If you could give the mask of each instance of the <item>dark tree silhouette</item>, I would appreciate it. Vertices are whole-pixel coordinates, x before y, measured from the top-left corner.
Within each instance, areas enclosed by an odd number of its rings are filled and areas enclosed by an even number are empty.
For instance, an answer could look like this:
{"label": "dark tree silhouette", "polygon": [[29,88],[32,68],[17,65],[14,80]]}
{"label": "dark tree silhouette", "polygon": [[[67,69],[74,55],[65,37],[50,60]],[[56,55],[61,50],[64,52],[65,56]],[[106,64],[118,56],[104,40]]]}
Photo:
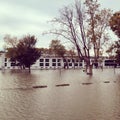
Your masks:
{"label": "dark tree silhouette", "polygon": [[38,58],[39,58],[41,54],[39,49],[35,48],[35,43],[36,45],[37,39],[36,40],[35,36],[32,36],[28,35],[26,36],[19,40],[20,41],[16,44],[17,45],[11,48],[8,48],[7,51],[7,55],[10,59],[11,57],[11,60],[15,60],[15,61],[19,62],[19,65],[25,67],[23,68],[27,67],[29,70],[30,73],[30,69],[31,65],[35,63]]}
{"label": "dark tree silhouette", "polygon": [[114,13],[111,18],[109,22],[110,24],[110,26],[113,32],[120,38],[120,11],[115,13]]}

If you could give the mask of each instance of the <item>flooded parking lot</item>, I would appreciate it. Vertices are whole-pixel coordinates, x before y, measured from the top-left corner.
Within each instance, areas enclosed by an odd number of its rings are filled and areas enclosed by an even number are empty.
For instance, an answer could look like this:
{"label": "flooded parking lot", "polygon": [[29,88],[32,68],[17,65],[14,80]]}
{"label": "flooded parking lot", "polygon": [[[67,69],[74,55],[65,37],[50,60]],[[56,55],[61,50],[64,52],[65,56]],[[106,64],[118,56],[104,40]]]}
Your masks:
{"label": "flooded parking lot", "polygon": [[81,70],[32,70],[31,74],[24,71],[23,72],[19,71],[12,71],[8,70],[4,71],[5,72],[0,71],[0,120],[119,120],[120,118],[120,69],[104,69],[103,71],[100,69],[94,69],[94,72],[92,76],[87,75]]}

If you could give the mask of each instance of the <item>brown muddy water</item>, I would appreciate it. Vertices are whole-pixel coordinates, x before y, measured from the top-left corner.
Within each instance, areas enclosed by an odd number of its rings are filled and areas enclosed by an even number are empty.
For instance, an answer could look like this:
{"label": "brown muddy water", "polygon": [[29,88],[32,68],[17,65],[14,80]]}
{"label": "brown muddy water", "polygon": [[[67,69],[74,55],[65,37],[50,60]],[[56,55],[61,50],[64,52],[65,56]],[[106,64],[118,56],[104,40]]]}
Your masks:
{"label": "brown muddy water", "polygon": [[4,71],[0,71],[0,120],[120,120],[120,69],[112,70],[114,69],[107,69],[103,70],[97,69],[99,70],[94,70],[94,74],[91,76],[87,75],[81,70],[32,70],[31,74],[27,73],[28,72],[12,71],[8,70]]}

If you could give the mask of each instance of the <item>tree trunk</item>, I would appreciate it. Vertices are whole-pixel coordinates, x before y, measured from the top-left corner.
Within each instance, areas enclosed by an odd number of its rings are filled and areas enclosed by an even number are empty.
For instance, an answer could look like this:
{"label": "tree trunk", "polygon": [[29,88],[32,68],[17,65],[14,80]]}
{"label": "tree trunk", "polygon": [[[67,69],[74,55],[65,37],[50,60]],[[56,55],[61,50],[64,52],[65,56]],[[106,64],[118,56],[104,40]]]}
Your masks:
{"label": "tree trunk", "polygon": [[87,73],[86,71],[87,75],[92,75],[93,73],[93,64],[92,66],[91,64],[87,66]]}
{"label": "tree trunk", "polygon": [[87,75],[92,75],[93,73],[93,66],[90,61],[90,59],[87,59],[86,62],[85,71]]}
{"label": "tree trunk", "polygon": [[31,73],[31,70],[29,65],[29,73]]}

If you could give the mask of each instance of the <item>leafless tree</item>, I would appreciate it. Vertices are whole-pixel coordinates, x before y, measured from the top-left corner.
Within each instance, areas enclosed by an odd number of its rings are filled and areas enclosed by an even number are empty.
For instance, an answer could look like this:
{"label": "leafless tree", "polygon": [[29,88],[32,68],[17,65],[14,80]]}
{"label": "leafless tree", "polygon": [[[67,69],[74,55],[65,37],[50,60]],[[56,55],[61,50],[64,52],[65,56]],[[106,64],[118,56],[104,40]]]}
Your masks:
{"label": "leafless tree", "polygon": [[60,16],[56,18],[54,18],[51,22],[55,25],[54,29],[50,30],[49,33],[56,34],[54,35],[60,36],[66,39],[72,43],[73,43],[77,51],[78,57],[86,62],[86,69],[88,68],[89,73],[92,74],[92,72],[90,58],[93,52],[94,54],[95,59],[97,59],[99,58],[99,54],[101,47],[101,46],[108,38],[107,34],[106,29],[108,26],[109,18],[111,14],[111,11],[106,9],[102,10],[99,9],[99,5],[97,0],[85,0],[84,4],[80,1],[75,0],[75,4],[68,6],[62,8],[59,12],[60,12]]}

